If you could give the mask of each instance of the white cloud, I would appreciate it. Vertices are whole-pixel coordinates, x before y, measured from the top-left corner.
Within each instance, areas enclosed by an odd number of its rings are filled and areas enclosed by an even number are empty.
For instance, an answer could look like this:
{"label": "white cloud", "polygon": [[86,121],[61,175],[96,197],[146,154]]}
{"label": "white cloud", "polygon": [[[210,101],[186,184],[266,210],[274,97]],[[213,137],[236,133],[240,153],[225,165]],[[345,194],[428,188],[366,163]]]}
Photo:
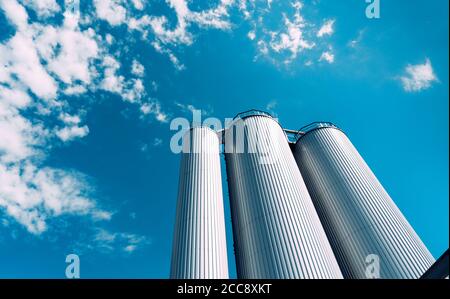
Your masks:
{"label": "white cloud", "polygon": [[46,137],[46,133],[40,125],[35,125],[21,115],[17,108],[7,103],[5,97],[9,94],[2,93],[0,88],[0,165],[3,163],[10,163],[16,161],[20,161],[29,157],[35,154],[35,147],[41,145]]}
{"label": "white cloud", "polygon": [[320,58],[319,61],[325,61],[331,64],[332,63],[333,63],[335,59],[334,54],[330,51],[326,51],[322,53]]}
{"label": "white cloud", "polygon": [[136,30],[142,33],[144,39],[147,39],[149,34],[147,29],[151,24],[154,18],[159,18],[157,17],[152,17],[152,18],[148,15],[144,15],[141,17],[135,17],[131,16],[127,21],[127,25],[130,30]]}
{"label": "white cloud", "polygon": [[153,115],[158,122],[164,123],[168,122],[168,115],[162,111],[161,106],[159,102],[154,101],[154,102],[145,103],[141,105],[140,109],[144,116],[145,115]]}
{"label": "white cloud", "polygon": [[230,28],[231,24],[228,20],[228,9],[234,1],[227,0],[221,0],[219,4],[214,8],[201,11],[191,11],[186,0],[166,0],[170,7],[174,9],[177,17],[177,24],[174,30],[166,29],[168,21],[165,16],[157,17],[151,17],[150,21],[150,25],[155,35],[162,43],[187,44],[192,44],[192,36],[188,29],[191,23],[207,28],[212,28],[225,30]]}
{"label": "white cloud", "polygon": [[92,75],[89,68],[92,60],[96,58],[98,54],[98,47],[94,37],[94,33],[91,29],[81,32],[70,28],[66,21],[64,27],[56,30],[53,27],[47,26],[42,34],[36,40],[37,47],[41,50],[43,55],[48,61],[48,69],[57,75],[60,80],[67,84],[72,84],[76,81],[80,81],[86,84],[90,84]]}
{"label": "white cloud", "polygon": [[40,59],[36,50],[32,39],[19,31],[15,36],[10,39],[4,47],[0,47],[0,55],[7,62],[0,67],[4,68],[5,73],[14,75],[38,97],[46,99],[52,99],[56,97],[57,90],[57,86],[53,78],[49,75],[41,64]]}
{"label": "white cloud", "polygon": [[[120,0],[94,0],[95,11],[80,17],[63,11],[62,1],[48,0],[0,0],[0,6],[7,19],[17,30],[11,37],[0,42],[0,145],[0,210],[24,225],[30,231],[37,234],[46,230],[51,218],[66,214],[88,215],[95,220],[110,220],[112,213],[99,208],[92,196],[89,183],[76,172],[43,166],[51,148],[62,143],[56,140],[68,141],[86,136],[90,129],[82,123],[81,116],[71,101],[79,103],[81,98],[73,97],[101,89],[118,94],[125,101],[135,103],[140,110],[142,119],[148,116],[165,124],[169,117],[158,100],[147,98],[143,78],[145,71],[140,62],[132,63],[130,77],[122,75],[121,68],[120,57],[127,51],[120,47],[112,53],[108,46],[116,41],[121,47],[122,38],[112,36],[113,32],[101,37],[94,31],[99,28],[94,15],[114,26],[125,24],[129,30],[136,30],[160,53],[166,56],[179,71],[185,68],[178,49],[178,45],[191,45],[195,39],[194,30],[207,28],[226,30],[232,29],[229,11],[234,2],[230,0],[219,0],[204,10],[195,10],[191,0],[166,0],[175,18],[151,15],[143,10],[144,2],[137,0],[132,2]],[[276,52],[289,55],[288,61],[294,59],[300,52],[315,47],[316,28],[304,20],[300,2],[295,2],[292,9],[283,16],[281,27],[269,30],[259,24],[259,19],[248,13],[253,26],[248,37],[255,42],[262,53],[272,54]],[[58,16],[58,22],[51,25],[42,23],[43,18]],[[123,251],[133,251],[137,245],[131,241],[122,245]],[[20,3],[35,11],[39,17],[29,19],[25,8]],[[133,240],[125,235],[114,235],[113,240]],[[266,1],[265,13],[271,10],[271,1]],[[188,112],[196,108],[191,105],[184,105]],[[157,145],[160,141],[156,138],[152,144]],[[59,115],[56,127],[53,120]],[[255,2],[250,0],[247,9]],[[151,82],[155,90],[158,84]]]}
{"label": "white cloud", "polygon": [[405,91],[410,92],[416,92],[427,89],[431,87],[432,83],[438,81],[438,79],[434,72],[432,67],[431,62],[427,57],[424,64],[412,65],[408,65],[405,70],[405,74],[400,78],[402,85]]}
{"label": "white cloud", "polygon": [[[238,6],[239,10],[243,13],[244,17],[246,20],[250,19],[251,15],[251,14],[248,8],[247,1],[248,0],[239,0],[238,2]],[[250,0],[252,4],[254,1]]]}
{"label": "white cloud", "polygon": [[[115,26],[123,24],[127,24],[128,28],[132,30],[137,30],[143,32],[143,39],[147,39],[149,34],[149,29],[154,34],[154,40],[150,42],[156,42],[164,50],[159,50],[160,53],[166,54],[178,69],[185,69],[173,52],[173,50],[167,49],[167,45],[176,45],[180,44],[189,45],[193,42],[193,36],[190,30],[191,25],[196,25],[203,28],[213,28],[223,30],[227,30],[231,28],[231,24],[229,20],[229,9],[234,4],[234,0],[220,0],[218,4],[214,7],[198,11],[194,11],[190,10],[188,1],[184,0],[166,0],[167,5],[173,9],[176,15],[176,25],[170,24],[170,20],[165,16],[156,16],[144,14],[139,17],[132,16],[126,9],[132,6],[137,10],[143,11],[144,5],[143,1],[139,0],[133,0],[130,4],[122,0],[94,0],[95,13],[98,19],[107,21],[110,25]],[[26,5],[36,11],[40,17],[45,17],[53,15],[61,11],[61,8],[55,0],[23,0]],[[27,23],[27,15],[22,5],[18,4],[16,0],[9,0],[2,4],[8,12],[8,17],[15,25],[20,27]],[[75,78],[73,74],[78,74],[87,81],[86,69],[77,70],[74,68],[78,64],[69,64],[67,67],[69,74],[62,74],[64,68],[60,67],[63,61],[57,61],[57,67],[50,70],[55,72],[60,76],[67,81],[71,78]],[[79,48],[85,46],[85,51],[77,51],[76,54],[84,54],[89,57],[96,57],[96,50],[92,44],[86,44],[87,40],[78,40]],[[63,53],[60,59],[73,57],[83,59],[73,53],[65,52],[68,54]],[[112,36],[110,34],[106,36],[106,40],[110,45],[112,41]],[[90,23],[89,18],[82,19]],[[64,41],[74,40],[68,38]],[[55,32],[53,38],[57,38]],[[79,34],[78,38],[83,38]],[[59,35],[65,34],[69,34],[66,32]],[[57,44],[54,41],[52,45]],[[82,66],[81,62],[78,66]]]}
{"label": "white cloud", "polygon": [[305,49],[312,49],[316,43],[306,40],[304,36],[304,28],[306,25],[305,21],[303,17],[300,13],[302,6],[301,2],[296,2],[292,5],[295,9],[293,19],[288,18],[286,14],[282,17],[284,18],[285,30],[284,32],[272,33],[272,37],[270,43],[271,48],[276,52],[287,50],[291,53],[291,57],[287,61],[291,61],[296,58],[299,52]]}
{"label": "white cloud", "polygon": [[39,234],[47,230],[47,219],[65,214],[91,215],[100,211],[93,200],[89,199],[90,190],[82,175],[76,172],[45,167],[40,169],[29,163],[25,163],[21,165],[14,165],[8,166],[0,164],[0,205],[10,216],[26,227],[28,231],[34,234]]}
{"label": "white cloud", "polygon": [[20,30],[21,30],[25,29],[28,23],[28,15],[26,12],[25,8],[16,1],[14,0],[1,0],[0,2],[0,6],[4,11],[9,21],[13,24]]}
{"label": "white cloud", "polygon": [[105,229],[98,229],[94,238],[94,242],[93,247],[109,252],[117,250],[122,251],[126,253],[131,253],[140,247],[150,244],[150,241],[144,236],[128,233],[120,232],[122,233],[113,233]]}
{"label": "white cloud", "polygon": [[177,25],[175,29],[166,29],[168,21],[165,16],[157,17],[152,17],[150,20],[150,25],[154,33],[159,40],[164,43],[172,43],[177,44],[179,43],[188,45],[192,43],[192,39],[191,34],[187,32],[187,28],[188,24],[186,19],[189,12],[186,1],[180,0],[168,0],[170,7],[174,9],[177,17]]}
{"label": "white cloud", "polygon": [[[26,107],[30,103],[28,98],[19,90],[8,90],[2,87],[0,91],[0,139],[0,211],[4,211],[8,215],[24,226],[28,231],[34,234],[39,234],[47,230],[47,219],[67,214],[89,215],[100,211],[93,200],[89,198],[90,194],[89,184],[84,180],[82,175],[76,172],[46,167],[40,167],[40,161],[44,153],[42,148],[47,142],[51,135],[40,123],[34,123],[26,118],[20,113],[19,108]],[[62,114],[61,119],[68,124],[79,124],[79,117]],[[16,94],[17,98],[11,99]]]}
{"label": "white cloud", "polygon": [[144,85],[142,79],[131,79],[131,80],[127,82],[128,86],[127,88],[122,95],[123,99],[129,102],[134,103],[140,103],[140,100],[146,95]]}
{"label": "white cloud", "polygon": [[155,42],[152,43],[153,48],[159,53],[167,55],[172,63],[176,69],[180,71],[185,69],[185,67],[173,53],[170,49],[163,47],[160,43],[155,41]]}
{"label": "white cloud", "polygon": [[[188,4],[191,2],[184,0],[165,0],[166,4],[175,12],[176,20],[172,25],[172,20],[164,15],[151,15],[147,14],[143,11],[144,3],[140,0],[135,0],[127,6],[125,1],[119,0],[94,0],[97,17],[107,21],[113,26],[122,24],[126,24],[129,30],[135,30],[141,32],[143,41],[148,39],[157,52],[166,55],[173,64],[178,70],[182,70],[186,67],[179,60],[174,52],[173,48],[179,45],[192,45],[194,37],[190,29],[191,25],[196,25],[202,28],[212,28],[222,30],[227,30],[231,28],[228,10],[233,4],[235,0],[220,0],[216,7],[198,11],[191,11]],[[137,10],[141,10],[140,14],[132,15],[127,9],[132,7],[128,6],[131,5]],[[107,42],[111,43],[112,39],[108,37]]]}
{"label": "white cloud", "polygon": [[[261,57],[268,60],[277,65],[281,65],[288,66],[295,61],[301,60],[304,66],[310,66],[312,60],[321,55],[330,45],[322,37],[333,34],[335,19],[329,19],[318,27],[310,17],[310,12],[315,10],[314,7],[317,3],[313,2],[306,5],[299,1],[287,2],[258,1],[248,0],[241,0],[239,3],[239,9],[244,15],[244,19],[250,24],[251,28],[247,36],[250,40],[254,41],[258,52],[254,59],[255,61]],[[281,10],[281,18],[278,17]]]}
{"label": "white cloud", "polygon": [[[101,89],[120,95],[122,99],[131,103],[140,103],[141,99],[146,95],[144,85],[142,79],[138,78],[132,78],[127,80],[124,76],[116,74],[121,67],[119,62],[111,55],[108,55],[103,58],[104,77],[100,85]],[[132,73],[141,77],[143,76],[144,70],[143,66],[136,61],[132,66]]]}
{"label": "white cloud", "polygon": [[[80,117],[61,113],[60,120],[65,124],[65,128],[58,130],[51,128],[46,118],[62,110],[67,102],[58,98],[59,88],[65,86],[67,90],[77,88],[69,85],[73,80],[89,83],[88,66],[91,57],[96,55],[96,45],[93,41],[93,30],[79,32],[77,17],[65,13],[63,25],[59,27],[37,23],[30,24],[25,8],[14,0],[2,0],[0,6],[8,19],[17,28],[14,35],[0,44],[0,207],[0,211],[20,223],[31,233],[40,234],[48,229],[48,220],[61,215],[89,215],[97,220],[106,219],[109,212],[101,210],[91,196],[91,186],[83,175],[78,172],[42,166],[49,150],[54,145],[50,142],[56,137],[66,140],[86,135],[88,130],[86,126],[79,126]],[[42,7],[44,14],[46,8],[52,12],[51,1],[28,1],[27,5],[51,5]],[[68,84],[60,84],[56,78]],[[25,118],[23,111],[29,112]],[[33,101],[29,93],[34,94]]]}
{"label": "white cloud", "polygon": [[95,210],[91,212],[93,220],[99,221],[110,220],[111,220],[113,213],[109,211],[99,210]]}
{"label": "white cloud", "polygon": [[131,72],[135,75],[141,77],[144,75],[145,69],[143,65],[140,62],[135,59],[134,59],[132,63]]}
{"label": "white cloud", "polygon": [[326,35],[332,35],[334,32],[333,26],[335,22],[335,20],[327,20],[322,26],[317,33],[317,37],[322,37]]}
{"label": "white cloud", "polygon": [[127,12],[124,6],[121,5],[123,1],[119,0],[94,0],[94,3],[96,11],[97,17],[100,19],[106,20],[110,25],[115,26],[119,25],[125,22]]}
{"label": "white cloud", "polygon": [[85,93],[87,90],[85,86],[79,85],[68,86],[64,91],[64,94],[69,95],[79,95]]}
{"label": "white cloud", "polygon": [[112,44],[114,39],[112,35],[108,33],[109,34],[106,34],[105,38],[106,42],[110,45]]}
{"label": "white cloud", "polygon": [[75,125],[73,126],[68,126],[63,128],[56,131],[56,135],[64,142],[71,141],[77,138],[82,138],[89,134],[89,127],[85,125],[80,127],[80,126]]}
{"label": "white cloud", "polygon": [[67,113],[62,113],[59,115],[59,119],[65,123],[63,124],[72,125],[76,125],[80,123],[81,121],[80,116],[76,115],[71,115]]}
{"label": "white cloud", "polygon": [[57,4],[56,0],[22,0],[23,3],[27,6],[33,9],[39,17],[46,17],[53,16],[53,15],[61,10],[60,6]]}
{"label": "white cloud", "polygon": [[192,35],[188,30],[191,23],[193,23],[203,27],[210,27],[220,29],[228,29],[230,25],[226,18],[228,17],[227,8],[230,4],[229,1],[223,0],[220,3],[216,8],[198,12],[192,12],[189,8],[187,2],[184,0],[167,0],[168,5],[175,11],[177,21],[176,26],[172,29],[167,18],[164,16],[145,16],[139,20],[135,19],[132,20],[132,28],[141,28],[149,25],[158,41],[164,44],[181,44],[190,45],[193,41]]}
{"label": "white cloud", "polygon": [[[11,88],[5,87],[0,85],[0,98],[3,102],[4,104],[8,104],[8,106],[10,105],[15,108],[22,108],[28,106],[31,101],[31,100],[28,94],[22,90],[21,90],[20,86],[16,85],[15,86],[13,82]],[[1,111],[7,109],[7,106],[4,106],[3,109],[0,109],[0,114],[2,112]]]}
{"label": "white cloud", "polygon": [[[57,75],[58,79],[70,86],[75,81],[81,81],[86,84],[90,84],[92,75],[89,68],[93,60],[98,55],[98,46],[94,39],[95,33],[91,28],[82,32],[78,28],[78,17],[69,13],[64,13],[63,26],[55,27],[51,25],[28,24],[28,17],[23,7],[16,2],[12,0],[2,2],[2,7],[10,17],[9,19],[17,25],[17,33],[4,45],[0,46],[0,52],[3,62],[0,67],[6,75],[0,76],[0,79],[6,80],[14,75],[37,96],[48,100],[53,99],[57,96],[58,86],[51,74]],[[4,2],[10,4],[5,6]],[[12,13],[11,7],[15,9]]]}
{"label": "white cloud", "polygon": [[250,40],[254,40],[256,37],[255,31],[251,30],[253,31],[249,31],[247,35],[247,36]]}
{"label": "white cloud", "polygon": [[[24,0],[28,8],[34,9],[39,17],[31,23],[25,8],[15,0],[0,0],[0,8],[15,29],[13,36],[0,42],[0,215],[7,221],[13,219],[33,234],[38,235],[50,229],[52,220],[63,215],[77,215],[95,222],[111,220],[113,213],[100,207],[95,198],[94,188],[88,178],[77,171],[43,166],[51,149],[60,144],[53,142],[59,139],[65,142],[86,136],[90,129],[83,124],[80,109],[72,105],[70,96],[79,96],[88,90],[95,91],[102,88],[119,94],[123,100],[135,103],[140,107],[143,116],[150,115],[160,122],[167,122],[168,117],[157,100],[142,101],[146,91],[142,79],[144,72],[143,66],[136,62],[132,67],[132,79],[119,75],[120,64],[109,52],[108,46],[114,39],[111,34],[102,38],[92,29],[90,17],[61,13],[62,25],[43,24],[42,19],[55,15],[62,10],[54,0]],[[127,233],[110,233],[113,237],[109,244],[123,252],[131,253],[144,244],[148,243],[147,239],[139,235]],[[109,23],[118,24],[125,20],[123,9],[115,7],[114,15],[103,15]],[[98,236],[97,243],[108,243],[107,238]],[[99,5],[96,13],[112,8]],[[166,52],[173,61],[177,59],[172,52]],[[138,10],[139,1],[135,1]],[[116,4],[123,1],[112,1]]]}
{"label": "white cloud", "polygon": [[217,29],[225,30],[230,29],[231,25],[227,18],[229,18],[228,9],[234,2],[230,0],[221,0],[219,4],[216,8],[201,11],[199,12],[191,12],[185,17],[190,21],[195,23],[200,26],[205,27],[209,27]]}
{"label": "white cloud", "polygon": [[120,63],[111,55],[106,55],[103,59],[102,65],[104,66],[104,77],[99,87],[110,92],[122,94],[123,88],[125,78],[121,75],[117,75],[117,71],[118,71],[120,67]]}
{"label": "white cloud", "polygon": [[132,0],[132,1],[134,8],[138,10],[142,10],[144,8],[144,4],[143,4],[142,0]]}

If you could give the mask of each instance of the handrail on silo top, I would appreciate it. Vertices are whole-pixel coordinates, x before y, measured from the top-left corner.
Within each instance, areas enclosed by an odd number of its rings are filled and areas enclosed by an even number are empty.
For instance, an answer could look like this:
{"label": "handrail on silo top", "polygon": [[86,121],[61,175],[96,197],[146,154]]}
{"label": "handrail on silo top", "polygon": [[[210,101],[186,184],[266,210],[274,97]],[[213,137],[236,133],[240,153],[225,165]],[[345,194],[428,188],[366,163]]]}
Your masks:
{"label": "handrail on silo top", "polygon": [[320,128],[334,128],[340,130],[342,130],[334,124],[330,122],[322,122],[318,121],[320,122],[314,122],[304,126],[298,130],[298,132],[295,138],[296,142],[303,136],[309,132]]}
{"label": "handrail on silo top", "polygon": [[283,130],[285,133],[287,137],[289,143],[295,143],[297,139],[296,140],[297,135],[302,134],[304,134],[304,132],[295,130],[287,129],[283,128]]}
{"label": "handrail on silo top", "polygon": [[259,116],[257,115],[267,116],[271,118],[272,118],[272,115],[270,113],[260,110],[254,109],[250,109],[252,110],[245,111],[237,114],[233,119],[234,120],[238,118],[242,119],[246,118],[250,116]]}

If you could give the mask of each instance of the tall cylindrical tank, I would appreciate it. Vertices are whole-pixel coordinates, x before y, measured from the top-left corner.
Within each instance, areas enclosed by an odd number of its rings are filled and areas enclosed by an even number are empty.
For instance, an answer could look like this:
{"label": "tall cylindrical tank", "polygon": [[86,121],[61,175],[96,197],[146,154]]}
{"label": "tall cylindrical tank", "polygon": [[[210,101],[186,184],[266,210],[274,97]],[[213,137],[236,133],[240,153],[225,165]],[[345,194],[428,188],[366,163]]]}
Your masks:
{"label": "tall cylindrical tank", "polygon": [[286,136],[278,123],[268,114],[254,111],[239,115],[225,132],[225,153],[228,181],[238,278],[259,279],[280,278],[343,278],[338,265],[288,144]]}
{"label": "tall cylindrical tank", "polygon": [[183,150],[181,161],[178,191],[178,197],[173,245],[172,260],[170,277],[178,279],[223,279],[228,278],[228,270],[222,189],[219,148],[219,139],[216,132],[206,127],[197,127],[190,130],[183,136]]}
{"label": "tall cylindrical tank", "polygon": [[433,264],[434,259],[413,229],[347,137],[341,130],[329,123],[317,123],[309,126],[305,134],[301,135],[296,143],[294,153],[297,163],[302,174],[345,278],[418,278]]}

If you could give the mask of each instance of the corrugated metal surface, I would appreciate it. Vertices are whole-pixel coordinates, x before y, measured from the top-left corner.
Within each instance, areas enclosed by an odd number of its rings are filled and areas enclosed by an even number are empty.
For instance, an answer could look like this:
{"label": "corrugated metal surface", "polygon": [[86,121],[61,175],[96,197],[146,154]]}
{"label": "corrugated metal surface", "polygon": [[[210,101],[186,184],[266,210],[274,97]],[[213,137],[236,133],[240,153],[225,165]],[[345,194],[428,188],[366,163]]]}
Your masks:
{"label": "corrugated metal surface", "polygon": [[[262,116],[251,116],[237,121],[225,132],[225,153],[229,188],[238,278],[343,278],[333,253],[290,149],[285,135],[278,123],[270,117]],[[245,149],[240,153],[236,143],[237,136],[245,136]],[[238,128],[245,123],[245,134],[238,134]],[[251,144],[256,145],[258,152],[248,150]]]}
{"label": "corrugated metal surface", "polygon": [[342,272],[345,278],[367,278],[366,271],[374,269],[375,264],[368,265],[365,258],[372,253],[379,257],[381,278],[418,278],[433,264],[434,259],[380,183],[344,133],[338,129],[329,127],[312,130],[298,140],[294,153],[299,167],[334,251]]}
{"label": "corrugated metal surface", "polygon": [[178,196],[171,268],[171,278],[186,279],[209,279],[228,278],[228,271],[225,227],[220,165],[219,142],[217,134],[209,128],[202,128],[198,127],[190,130],[183,138],[183,151],[181,161]]}

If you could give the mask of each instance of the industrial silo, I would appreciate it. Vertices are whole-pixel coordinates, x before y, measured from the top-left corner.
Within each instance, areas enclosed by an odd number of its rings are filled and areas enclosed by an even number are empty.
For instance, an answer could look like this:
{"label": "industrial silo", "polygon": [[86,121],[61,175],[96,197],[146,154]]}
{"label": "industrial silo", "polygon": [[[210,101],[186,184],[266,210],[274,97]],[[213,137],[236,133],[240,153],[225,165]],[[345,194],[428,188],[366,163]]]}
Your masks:
{"label": "industrial silo", "polygon": [[420,239],[345,134],[331,123],[315,123],[303,129],[295,146],[294,154],[298,165],[306,184],[345,278],[418,278],[433,264],[434,259]]}
{"label": "industrial silo", "polygon": [[235,252],[238,278],[258,279],[279,278],[343,278],[338,265],[288,144],[286,137],[278,122],[266,113],[255,111],[239,114],[225,132],[225,154],[232,219]]}
{"label": "industrial silo", "polygon": [[197,127],[188,131],[183,138],[183,151],[181,159],[178,193],[171,268],[170,278],[183,279],[223,279],[228,278],[228,271],[224,217],[219,148],[219,139],[216,132],[206,127]]}

